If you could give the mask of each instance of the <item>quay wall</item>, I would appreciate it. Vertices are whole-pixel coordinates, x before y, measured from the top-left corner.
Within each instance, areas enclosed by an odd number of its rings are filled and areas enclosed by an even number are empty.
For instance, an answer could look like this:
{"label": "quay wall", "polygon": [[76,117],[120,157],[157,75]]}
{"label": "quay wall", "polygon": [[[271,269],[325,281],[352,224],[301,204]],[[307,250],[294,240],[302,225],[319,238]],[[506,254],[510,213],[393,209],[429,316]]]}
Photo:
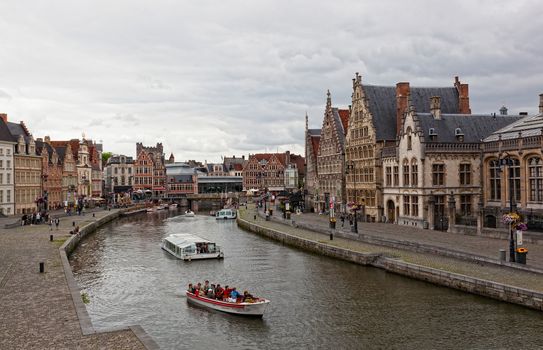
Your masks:
{"label": "quay wall", "polygon": [[102,331],[96,331],[93,326],[85,305],[82,300],[80,289],[74,277],[68,257],[76,248],[78,244],[82,241],[84,237],[98,229],[100,227],[124,215],[131,215],[142,210],[136,210],[123,209],[112,212],[101,218],[80,228],[79,233],[72,235],[59,249],[63,268],[74,304],[81,328],[82,334],[86,335],[124,330],[131,330],[147,349],[154,350],[159,349],[158,345],[145,331],[141,326],[137,325],[123,327]]}
{"label": "quay wall", "polygon": [[365,254],[301,238],[279,231],[267,228],[243,219],[238,216],[237,221],[240,227],[247,230],[294,247],[362,265],[380,268],[393,273],[470,293],[543,311],[543,293],[472,277],[418,265],[387,257],[383,254]]}

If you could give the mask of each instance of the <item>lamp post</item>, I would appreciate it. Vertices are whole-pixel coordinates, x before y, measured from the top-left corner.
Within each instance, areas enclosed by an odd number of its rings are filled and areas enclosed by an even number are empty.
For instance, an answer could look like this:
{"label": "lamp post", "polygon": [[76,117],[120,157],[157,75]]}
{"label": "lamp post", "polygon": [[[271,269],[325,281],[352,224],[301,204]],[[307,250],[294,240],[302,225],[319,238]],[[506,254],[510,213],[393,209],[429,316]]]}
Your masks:
{"label": "lamp post", "polygon": [[[516,212],[516,205],[514,201],[513,180],[513,174],[511,170],[513,164],[513,160],[509,157],[505,157],[507,158],[500,159],[500,166],[506,167],[509,175],[509,184],[508,182],[509,190],[509,209],[510,213]],[[515,240],[512,222],[509,227],[510,231],[510,240],[509,244],[510,262],[515,262]]]}
{"label": "lamp post", "polygon": [[356,171],[355,162],[352,160],[347,162],[347,166],[346,167],[347,173],[353,175],[354,195],[354,205],[353,209],[354,213],[354,226],[352,226],[352,232],[357,233],[358,235],[357,218],[357,212],[358,208],[356,190]]}

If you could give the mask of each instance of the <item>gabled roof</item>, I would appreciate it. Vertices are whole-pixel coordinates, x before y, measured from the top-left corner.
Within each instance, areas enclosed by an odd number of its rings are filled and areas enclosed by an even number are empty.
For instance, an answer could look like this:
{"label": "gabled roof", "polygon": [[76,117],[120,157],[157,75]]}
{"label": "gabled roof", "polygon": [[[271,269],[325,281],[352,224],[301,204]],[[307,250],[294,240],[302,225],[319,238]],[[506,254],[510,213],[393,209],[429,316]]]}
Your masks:
{"label": "gabled roof", "polygon": [[340,144],[341,144],[343,148],[345,145],[345,137],[346,133],[345,131],[343,122],[340,116],[338,108],[332,108],[332,113],[333,121],[335,124],[335,128],[337,131],[338,136]]}
{"label": "gabled roof", "polygon": [[[395,140],[396,136],[396,124],[397,112],[396,87],[390,86],[361,85],[367,101],[369,110],[373,117],[373,123],[376,130],[376,136],[377,140]],[[411,86],[410,90],[411,104],[415,107],[415,111],[421,113],[430,112],[430,96],[441,96],[441,111],[445,114],[459,114],[459,98],[457,89],[454,87],[439,87],[435,88],[431,87],[425,87],[419,88]]]}
{"label": "gabled roof", "polygon": [[6,123],[1,117],[0,119],[0,141],[13,142],[17,142],[17,140],[12,134],[10,131],[9,127]]}
{"label": "gabled roof", "polygon": [[338,109],[339,116],[341,120],[343,126],[343,130],[345,137],[347,134],[348,130],[348,126],[350,114],[350,111],[347,109]]}
{"label": "gabled roof", "polygon": [[317,136],[311,137],[311,144],[314,156],[316,157],[318,155],[320,140],[320,134],[317,138]]}
{"label": "gabled roof", "polygon": [[[491,135],[484,139],[485,142],[490,142],[499,140],[500,138],[503,140],[508,139],[512,139],[520,137],[536,136],[543,135],[543,114],[536,115],[523,117],[498,130],[494,131]],[[503,116],[496,116],[496,118],[503,118]]]}
{"label": "gabled roof", "polygon": [[316,136],[320,137],[321,131],[321,129],[308,129],[308,134],[311,136]]}
{"label": "gabled roof", "polygon": [[477,143],[481,141],[497,130],[520,119],[520,116],[505,116],[465,114],[441,114],[441,119],[436,120],[430,113],[417,113],[416,117],[422,130],[426,142],[431,142],[429,132],[432,127],[437,135],[435,142],[452,143],[458,142],[456,136],[456,129],[460,129],[460,131],[464,136],[463,143]]}
{"label": "gabled roof", "polygon": [[9,130],[9,131],[16,140],[22,135],[27,145],[31,138],[31,135],[26,127],[23,122],[19,123],[7,122],[7,126]]}
{"label": "gabled roof", "polygon": [[62,164],[64,163],[65,154],[66,150],[66,147],[58,146],[59,147],[54,147],[56,151],[59,158],[59,163]]}

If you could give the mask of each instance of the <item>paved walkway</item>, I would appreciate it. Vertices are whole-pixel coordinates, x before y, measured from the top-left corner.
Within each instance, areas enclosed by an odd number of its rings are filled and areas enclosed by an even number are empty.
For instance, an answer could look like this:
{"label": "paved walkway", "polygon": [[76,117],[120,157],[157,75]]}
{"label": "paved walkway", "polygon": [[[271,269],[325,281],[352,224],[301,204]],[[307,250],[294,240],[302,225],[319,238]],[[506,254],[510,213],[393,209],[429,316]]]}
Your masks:
{"label": "paved walkway", "polygon": [[[499,249],[506,249],[507,260],[509,257],[509,240],[488,237],[449,233],[441,231],[423,229],[400,225],[380,223],[372,223],[358,222],[358,232],[362,234],[383,238],[419,243],[452,250],[464,252],[470,254],[488,257],[494,259],[499,259]],[[543,245],[525,243],[522,246],[528,249],[527,261],[527,266],[537,268],[543,270]],[[291,219],[298,223],[303,224],[318,225],[323,228],[328,228],[329,224],[327,215],[320,215],[312,213],[306,213],[298,215],[292,215]],[[336,226],[337,231],[350,233],[350,228],[348,220],[345,221],[344,228],[341,228],[341,220],[338,219]],[[274,217],[282,219],[281,213],[274,211]]]}
{"label": "paved walkway", "polygon": [[[379,253],[400,259],[404,261],[427,267],[464,275],[522,288],[543,292],[543,275],[502,266],[461,260],[454,258],[388,247],[370,244],[354,240],[336,237],[331,242],[328,235],[305,229],[295,227],[275,221],[267,221],[257,216],[256,220],[259,225],[307,239],[365,253]],[[249,204],[248,209],[240,209],[241,218],[254,223],[255,208]],[[393,230],[400,231],[401,227],[382,224]],[[322,219],[314,217],[315,223]],[[300,217],[296,216],[295,220],[300,221]],[[471,237],[460,235],[465,239]],[[327,224],[326,217],[323,222]],[[365,227],[372,224],[364,224]],[[484,240],[492,240],[488,238]]]}
{"label": "paved walkway", "polygon": [[[131,330],[124,330],[83,336],[60,258],[59,248],[69,236],[73,221],[81,227],[109,213],[105,211],[97,211],[94,219],[91,212],[81,216],[64,217],[60,219],[60,229],[51,231],[48,225],[35,225],[8,229],[0,228],[0,349],[144,349],[143,345]],[[39,262],[45,262],[45,273],[39,273]],[[54,242],[49,241],[50,234],[54,234]]]}

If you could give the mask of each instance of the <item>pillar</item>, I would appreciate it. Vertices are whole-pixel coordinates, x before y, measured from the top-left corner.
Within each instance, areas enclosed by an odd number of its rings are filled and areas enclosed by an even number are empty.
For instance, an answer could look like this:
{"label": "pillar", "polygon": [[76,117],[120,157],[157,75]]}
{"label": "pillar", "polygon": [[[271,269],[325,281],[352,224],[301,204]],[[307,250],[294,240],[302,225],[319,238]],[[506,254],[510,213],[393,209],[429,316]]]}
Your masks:
{"label": "pillar", "polygon": [[477,235],[481,235],[482,233],[484,221],[484,205],[481,195],[478,203],[477,220]]}
{"label": "pillar", "polygon": [[428,199],[428,209],[427,214],[428,228],[434,230],[435,228],[435,224],[434,220],[435,216],[435,199],[433,195],[430,195]]}
{"label": "pillar", "polygon": [[448,219],[449,223],[447,232],[454,233],[456,232],[455,227],[456,207],[456,203],[455,201],[453,192],[451,192],[451,193],[448,200]]}

